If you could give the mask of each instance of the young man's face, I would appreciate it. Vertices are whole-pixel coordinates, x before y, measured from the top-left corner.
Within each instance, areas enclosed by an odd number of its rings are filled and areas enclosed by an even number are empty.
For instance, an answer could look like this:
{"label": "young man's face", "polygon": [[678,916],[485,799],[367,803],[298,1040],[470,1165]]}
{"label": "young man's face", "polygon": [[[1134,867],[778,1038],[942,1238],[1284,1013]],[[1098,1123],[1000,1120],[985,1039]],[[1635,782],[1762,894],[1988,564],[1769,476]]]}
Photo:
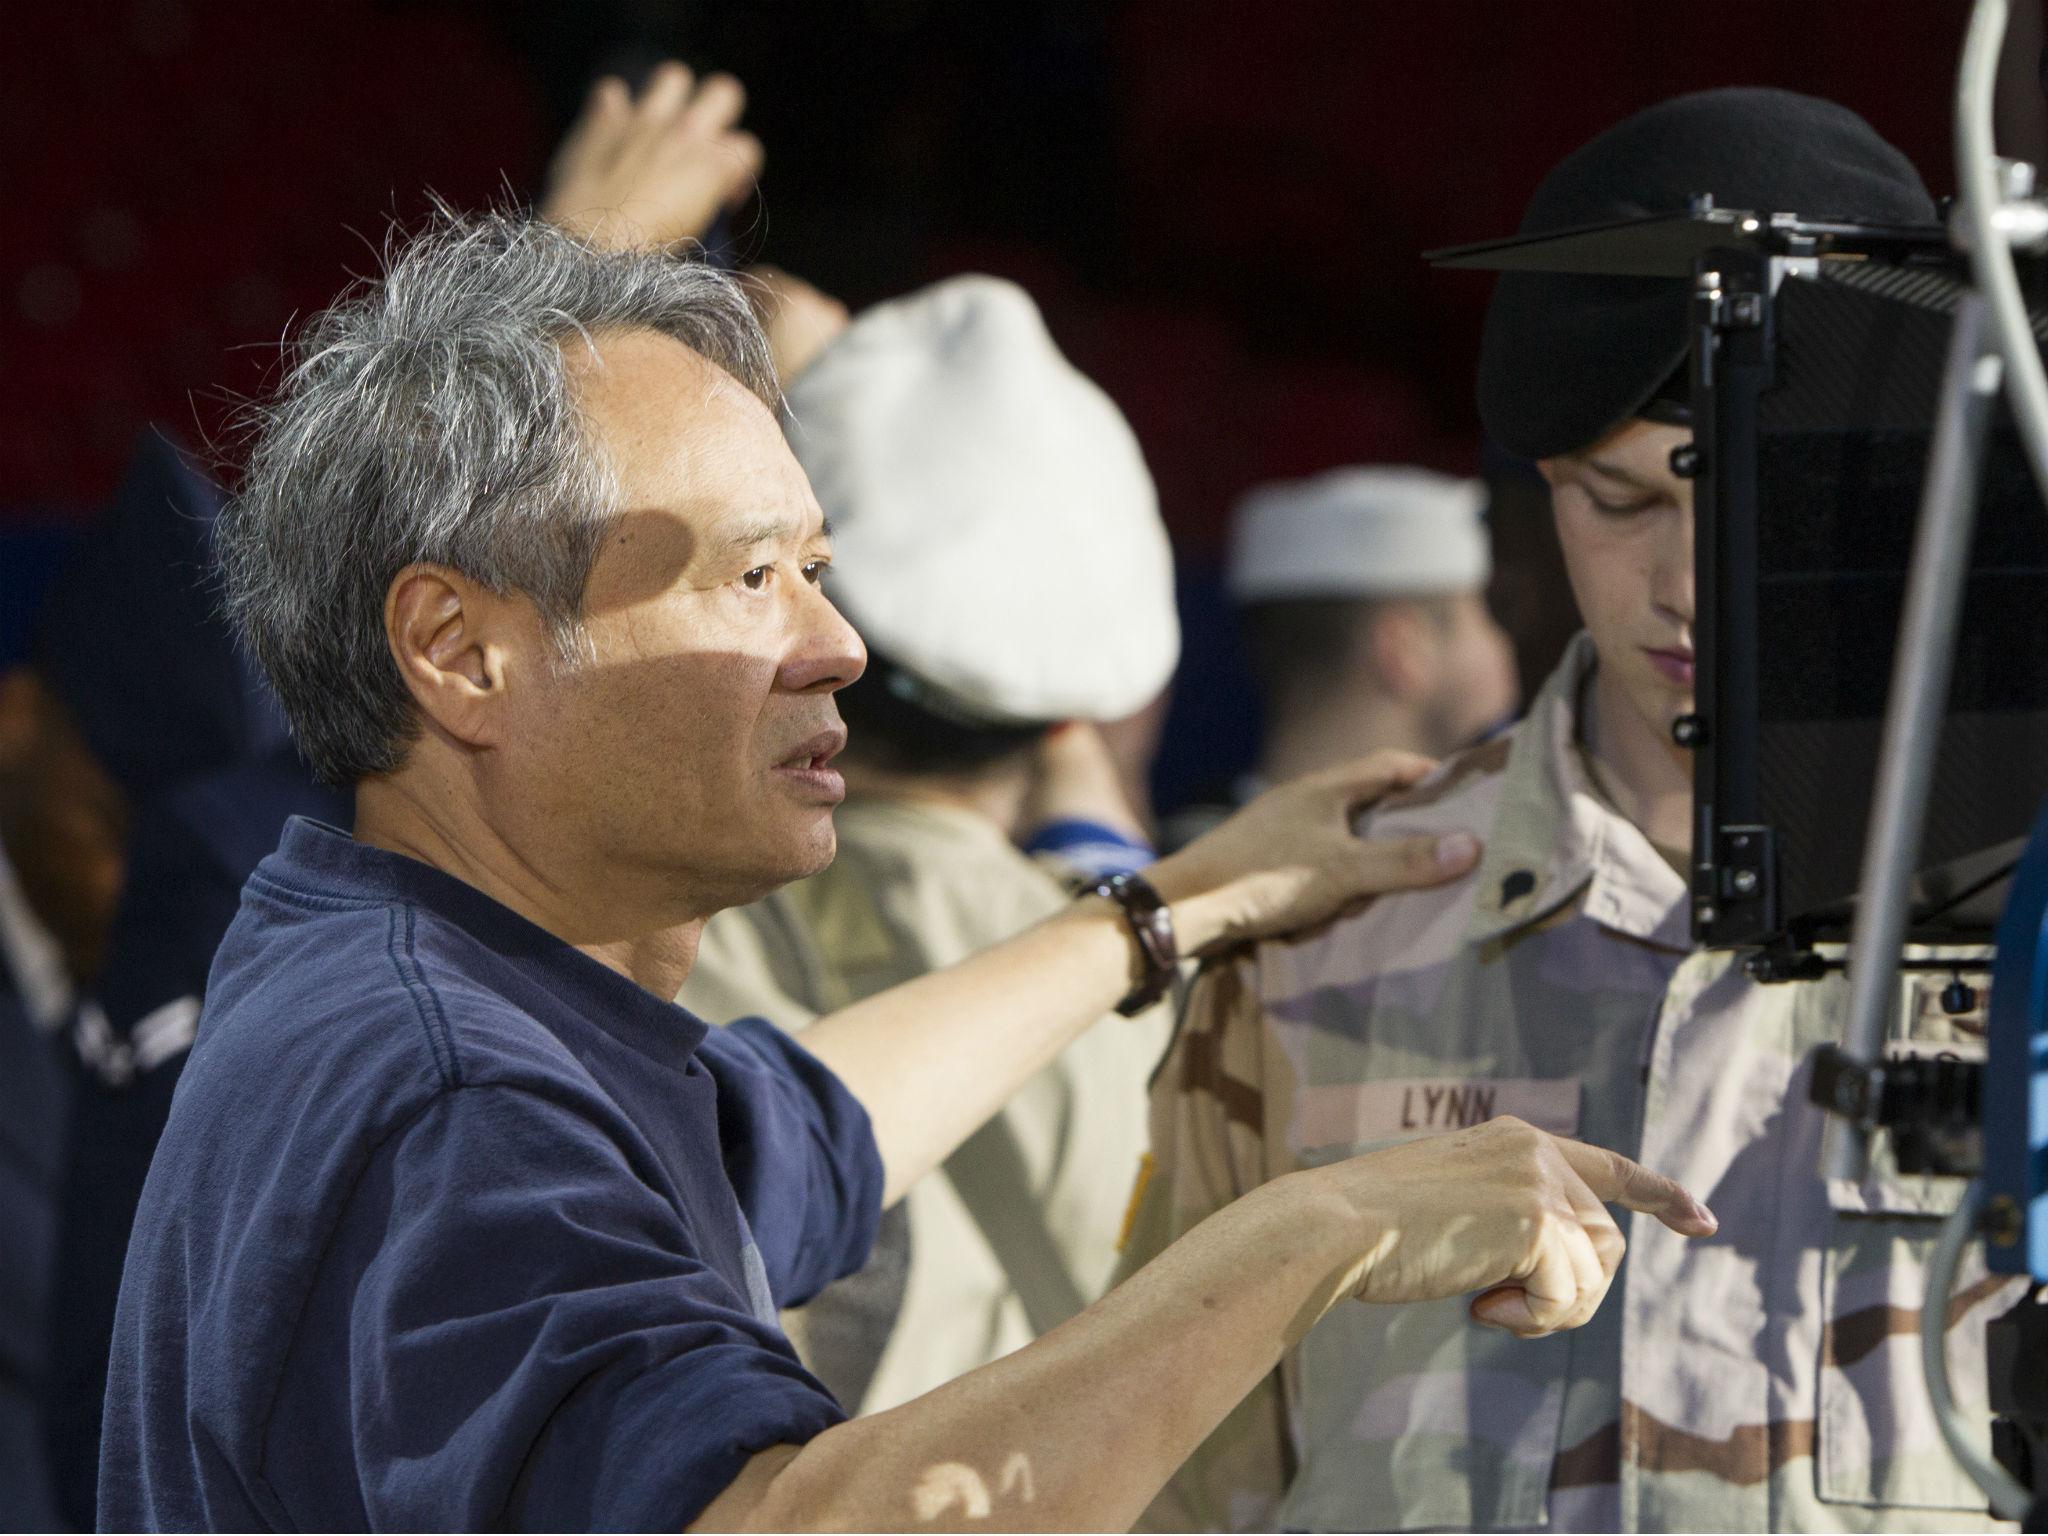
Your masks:
{"label": "young man's face", "polygon": [[1541,461],[1538,466],[1551,487],[1555,520],[1572,588],[1608,683],[1640,721],[1666,743],[1675,718],[1692,710],[1694,693],[1694,551],[1692,482],[1672,472],[1672,450],[1691,444],[1691,429],[1635,419],[1581,452]]}

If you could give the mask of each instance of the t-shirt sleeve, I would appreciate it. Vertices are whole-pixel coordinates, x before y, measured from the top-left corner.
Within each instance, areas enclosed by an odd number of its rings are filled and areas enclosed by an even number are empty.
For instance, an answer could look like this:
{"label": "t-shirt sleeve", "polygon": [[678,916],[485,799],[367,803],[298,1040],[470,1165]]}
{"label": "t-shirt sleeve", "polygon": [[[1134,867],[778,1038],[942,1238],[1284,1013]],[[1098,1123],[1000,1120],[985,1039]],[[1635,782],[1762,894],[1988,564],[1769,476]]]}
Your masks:
{"label": "t-shirt sleeve", "polygon": [[[802,1444],[845,1415],[798,1361],[777,1327],[754,1316],[742,1294],[699,1258],[686,1222],[639,1172],[630,1140],[610,1134],[596,1112],[522,1088],[478,1085],[445,1093],[382,1148],[358,1182],[324,1265],[307,1317],[335,1317],[341,1338],[302,1337],[285,1379],[345,1369],[361,1492],[372,1529],[681,1529],[735,1478],[752,1455],[779,1444]],[[288,1504],[292,1461],[332,1455],[274,1433],[265,1459]]]}
{"label": "t-shirt sleeve", "polygon": [[828,1283],[858,1269],[868,1258],[880,1216],[885,1174],[866,1111],[832,1071],[789,1036],[762,1019],[748,1018],[711,1033],[698,1051],[717,1080],[720,1135],[726,1166],[760,1251],[778,1307],[803,1305]]}

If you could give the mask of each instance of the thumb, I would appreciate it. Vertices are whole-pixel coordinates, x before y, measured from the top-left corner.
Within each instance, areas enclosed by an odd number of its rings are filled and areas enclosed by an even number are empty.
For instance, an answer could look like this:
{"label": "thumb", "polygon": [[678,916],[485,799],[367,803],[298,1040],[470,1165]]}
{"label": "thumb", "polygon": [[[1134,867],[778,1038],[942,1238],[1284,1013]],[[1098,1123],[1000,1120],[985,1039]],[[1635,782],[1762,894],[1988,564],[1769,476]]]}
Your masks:
{"label": "thumb", "polygon": [[1468,1308],[1469,1315],[1479,1324],[1504,1330],[1521,1337],[1535,1337],[1551,1331],[1550,1327],[1536,1318],[1530,1306],[1527,1292],[1520,1285],[1506,1284],[1489,1289],[1474,1297]]}

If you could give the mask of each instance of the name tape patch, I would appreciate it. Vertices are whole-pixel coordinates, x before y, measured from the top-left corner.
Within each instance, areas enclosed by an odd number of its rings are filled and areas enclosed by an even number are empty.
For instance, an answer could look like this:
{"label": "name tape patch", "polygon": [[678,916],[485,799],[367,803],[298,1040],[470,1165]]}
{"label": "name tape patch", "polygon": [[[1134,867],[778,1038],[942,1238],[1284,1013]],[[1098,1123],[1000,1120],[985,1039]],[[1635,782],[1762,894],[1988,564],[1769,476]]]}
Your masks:
{"label": "name tape patch", "polygon": [[1513,1115],[1548,1133],[1575,1137],[1579,1128],[1582,1084],[1576,1079],[1401,1079],[1350,1085],[1315,1086],[1301,1090],[1296,1099],[1296,1134],[1302,1146],[1385,1141],[1467,1128],[1501,1115]]}

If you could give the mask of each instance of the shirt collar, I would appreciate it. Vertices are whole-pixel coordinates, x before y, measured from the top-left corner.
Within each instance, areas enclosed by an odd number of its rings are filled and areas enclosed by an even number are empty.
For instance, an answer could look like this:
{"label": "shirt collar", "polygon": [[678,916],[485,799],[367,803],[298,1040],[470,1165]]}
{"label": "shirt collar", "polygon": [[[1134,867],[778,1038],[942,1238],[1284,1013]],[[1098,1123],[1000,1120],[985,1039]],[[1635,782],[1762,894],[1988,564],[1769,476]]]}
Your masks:
{"label": "shirt collar", "polygon": [[360,842],[346,832],[297,815],[287,823],[277,850],[260,865],[252,885],[266,881],[320,899],[417,906],[463,931],[546,992],[623,1043],[670,1066],[679,1066],[702,1042],[711,1027],[680,1006],[659,997],[456,876],[413,858]]}
{"label": "shirt collar", "polygon": [[1475,945],[1539,924],[1582,895],[1585,915],[1617,932],[1675,950],[1691,948],[1685,885],[1640,830],[1600,798],[1586,778],[1577,748],[1579,702],[1596,660],[1590,638],[1581,632],[1513,735],[1497,810],[1476,877],[1476,896],[1466,938]]}

